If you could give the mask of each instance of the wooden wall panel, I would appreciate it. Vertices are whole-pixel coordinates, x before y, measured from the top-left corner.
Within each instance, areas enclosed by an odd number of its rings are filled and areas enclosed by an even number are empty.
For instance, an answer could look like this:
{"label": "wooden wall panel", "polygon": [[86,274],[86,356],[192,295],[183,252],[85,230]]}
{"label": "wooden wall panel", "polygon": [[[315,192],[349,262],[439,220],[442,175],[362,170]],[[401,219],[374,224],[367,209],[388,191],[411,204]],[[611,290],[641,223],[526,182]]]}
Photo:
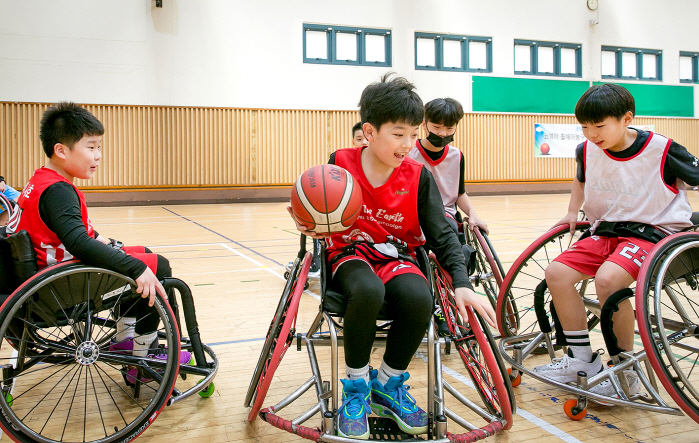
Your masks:
{"label": "wooden wall panel", "polygon": [[[351,128],[360,119],[357,111],[266,110],[248,109],[104,105],[85,105],[103,123],[106,130],[102,145],[103,159],[98,173],[88,182],[78,181],[78,185],[87,189],[141,189],[289,185],[306,168],[326,161],[331,152],[351,145]],[[576,123],[573,116],[500,114],[466,114],[457,130],[454,143],[464,152],[466,163],[466,181],[471,182],[490,182],[564,180],[573,179],[574,159],[533,158],[533,129],[535,123]],[[46,162],[39,139],[39,121],[48,104],[0,102],[0,174],[5,175],[9,184],[20,187],[26,183],[34,170]],[[638,125],[656,125],[656,131],[674,139],[699,156],[699,119],[639,118],[633,121]]]}

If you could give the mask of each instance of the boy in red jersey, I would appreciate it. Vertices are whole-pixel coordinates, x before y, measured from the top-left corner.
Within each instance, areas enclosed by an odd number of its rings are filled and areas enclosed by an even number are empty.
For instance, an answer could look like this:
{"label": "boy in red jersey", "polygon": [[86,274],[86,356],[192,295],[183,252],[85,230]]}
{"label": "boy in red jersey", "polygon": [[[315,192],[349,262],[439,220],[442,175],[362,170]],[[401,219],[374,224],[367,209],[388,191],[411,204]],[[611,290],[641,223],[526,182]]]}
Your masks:
{"label": "boy in red jersey", "polygon": [[425,104],[425,118],[423,122],[424,128],[428,136],[424,139],[418,140],[408,156],[423,164],[432,174],[439,188],[448,221],[454,230],[457,231],[457,207],[467,215],[469,228],[473,229],[475,225],[488,233],[487,224],[478,217],[470,199],[465,191],[464,178],[465,163],[463,154],[459,149],[449,144],[453,140],[457,125],[464,115],[462,105],[457,101],[450,98],[437,98]]}
{"label": "boy in red jersey", "polygon": [[[158,280],[172,275],[167,259],[142,247],[128,247],[120,250],[95,231],[88,216],[83,193],[73,184],[75,179],[89,179],[96,171],[101,158],[101,142],[104,129],[101,123],[85,109],[72,103],[63,102],[46,109],[40,124],[40,137],[44,151],[48,158],[46,165],[36,170],[18,199],[18,208],[8,223],[8,235],[25,229],[29,234],[36,254],[39,269],[77,257],[86,264],[106,268],[131,277],[137,284],[137,291],[143,297],[136,301],[134,308],[120,306],[129,317],[119,315],[116,336],[110,348],[114,351],[128,352],[140,357],[146,357],[157,344],[158,315],[152,315],[156,291],[166,298],[166,292]],[[185,363],[192,359],[188,352],[182,352],[181,357]],[[128,382],[134,382],[134,378],[125,377]],[[135,375],[135,368],[128,375]]]}
{"label": "boy in red jersey", "polygon": [[[403,383],[410,377],[406,370],[425,333],[434,305],[427,281],[413,261],[415,249],[429,239],[439,261],[452,275],[456,301],[464,318],[466,305],[472,305],[491,325],[495,326],[495,315],[487,300],[476,295],[470,284],[458,239],[446,220],[438,188],[430,172],[406,155],[416,143],[419,125],[423,119],[423,106],[411,83],[401,77],[391,78],[389,73],[379,82],[369,85],[363,92],[359,103],[364,133],[368,143],[366,147],[341,149],[331,155],[329,163],[338,165],[349,171],[362,188],[364,209],[356,222],[346,231],[327,238],[329,260],[332,271],[331,288],[347,297],[347,306],[344,317],[344,346],[347,378],[343,380],[343,402],[338,418],[340,436],[366,439],[369,435],[367,416],[371,408],[377,414],[394,419],[403,431],[412,434],[426,433],[427,415],[407,392],[408,387]],[[393,321],[387,340],[383,361],[379,370],[369,371],[370,356],[376,328],[376,320],[385,299],[388,304],[388,312]],[[320,237],[297,223],[300,232],[315,238]]]}
{"label": "boy in red jersey", "polygon": [[366,145],[367,143],[366,139],[363,132],[361,122],[358,122],[353,126],[352,131],[353,136],[352,143],[353,147],[358,148]]}
{"label": "boy in red jersey", "polygon": [[[557,225],[569,225],[572,232],[581,206],[592,225],[582,238],[557,257],[547,268],[545,274],[569,350],[560,360],[534,368],[536,372],[563,383],[574,382],[578,371],[584,371],[591,377],[603,369],[600,355],[592,351],[587,326],[585,307],[574,285],[580,281],[594,277],[597,297],[602,305],[612,294],[629,286],[636,280],[644,259],[658,241],[669,234],[690,226],[691,209],[685,191],[685,183],[695,187],[699,182],[699,161],[682,146],[659,134],[629,128],[635,112],[635,101],[627,89],[615,84],[594,85],[582,95],[574,110],[587,141],[579,145],[576,151],[577,170],[567,214]],[[634,313],[630,301],[619,304],[619,312],[614,315],[614,330],[620,348],[633,351]],[[591,392],[616,397],[617,393],[609,380],[591,387]],[[623,372],[632,395],[640,391],[638,375],[631,369]]]}

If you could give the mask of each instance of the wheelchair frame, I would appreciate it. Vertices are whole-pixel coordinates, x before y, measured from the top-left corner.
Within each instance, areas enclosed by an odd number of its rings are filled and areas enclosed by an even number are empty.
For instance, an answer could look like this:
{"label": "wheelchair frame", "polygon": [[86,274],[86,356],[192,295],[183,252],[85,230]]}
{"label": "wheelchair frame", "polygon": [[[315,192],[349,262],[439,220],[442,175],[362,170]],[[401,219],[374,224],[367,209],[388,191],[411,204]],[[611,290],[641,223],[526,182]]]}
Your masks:
{"label": "wheelchair frame", "polygon": [[[577,396],[564,403],[564,411],[571,419],[579,420],[585,417],[588,398],[606,404],[629,406],[649,411],[682,416],[682,409],[699,423],[699,395],[678,364],[670,371],[661,357],[664,355],[672,360],[674,353],[666,350],[678,347],[693,354],[699,354],[699,346],[691,343],[684,346],[678,342],[697,338],[699,319],[682,310],[679,294],[687,299],[686,305],[698,304],[682,291],[670,288],[671,284],[685,284],[693,290],[697,289],[696,280],[692,280],[699,270],[693,263],[696,251],[690,251],[679,264],[673,261],[686,250],[699,247],[699,233],[683,232],[669,236],[657,244],[643,262],[634,291],[628,289],[612,294],[603,307],[588,295],[590,281],[582,281],[577,287],[588,313],[588,330],[599,324],[611,356],[612,365],[596,375],[589,377],[583,372],[579,373],[575,384],[565,384],[551,380],[527,368],[523,362],[536,353],[545,353],[554,358],[558,349],[566,352],[565,343],[557,345],[563,332],[557,328],[555,309],[551,309],[550,296],[542,279],[545,266],[555,258],[554,252],[561,252],[572,244],[574,237],[568,242],[564,241],[569,229],[567,224],[550,229],[529,246],[512,265],[503,283],[498,298],[498,326],[502,335],[499,345],[500,354],[512,368],[511,378],[513,386],[517,386],[524,374]],[[643,349],[636,352],[627,352],[618,347],[613,332],[612,314],[618,309],[618,304],[634,295],[638,331],[643,343]],[[631,395],[623,370],[634,369],[646,393]],[[590,388],[605,381],[610,381],[619,398],[613,398],[590,392]],[[656,375],[679,407],[673,407],[663,400],[659,391]],[[684,313],[671,318],[656,315],[661,306]],[[663,274],[663,278],[657,278],[657,273],[680,267],[682,273],[679,277]],[[589,222],[577,222],[576,235],[589,228]],[[661,300],[663,292],[675,297],[668,303]],[[651,301],[648,292],[652,290],[657,295]],[[681,387],[673,377],[683,380]],[[529,321],[522,321],[529,314]]]}
{"label": "wheelchair frame", "polygon": [[[148,428],[166,405],[171,405],[196,393],[205,398],[214,393],[213,380],[218,370],[218,360],[215,353],[200,340],[191,290],[183,281],[171,277],[161,282],[170,295],[168,303],[158,293],[155,303],[156,313],[160,316],[158,338],[165,341],[166,348],[151,349],[152,355],[165,354],[165,359],[132,356],[130,352],[112,349],[111,343],[116,331],[118,305],[140,298],[132,289],[137,286],[133,280],[116,272],[70,260],[47,267],[26,280],[8,296],[0,308],[0,342],[9,344],[1,359],[2,378],[0,385],[0,427],[16,442],[45,442],[62,441],[66,432],[71,435],[81,431],[68,426],[77,414],[82,420],[82,441],[97,440],[101,442],[126,441],[134,439]],[[187,389],[177,389],[176,384],[178,375],[184,379],[189,375],[203,378]],[[175,291],[179,294],[189,338],[180,334],[179,305]],[[180,364],[180,349],[191,350],[196,364]],[[15,350],[10,357],[5,357],[11,347]],[[49,372],[53,373],[32,385]]]}
{"label": "wheelchair frame", "polygon": [[[321,302],[319,313],[305,335],[295,333],[295,320],[313,253],[306,253],[305,238],[302,234],[300,251],[294,263],[272,323],[245,400],[245,407],[252,407],[248,419],[252,422],[258,414],[265,421],[276,427],[314,441],[339,442],[353,442],[357,440],[336,435],[336,419],[340,397],[338,348],[342,338],[338,332],[341,328],[337,315],[324,310]],[[441,347],[447,340],[437,337],[434,325],[430,322],[426,339],[428,358],[428,400],[427,411],[429,419],[427,439],[440,442],[469,442],[488,437],[500,430],[510,428],[512,424],[512,413],[515,407],[504,364],[492,354],[496,344],[490,334],[490,342],[482,331],[482,320],[468,307],[468,321],[478,332],[472,342],[484,346],[483,353],[490,353],[490,367],[478,367],[485,382],[492,382],[496,386],[486,394],[502,403],[504,398],[506,412],[496,411],[479,405],[460,393],[441,377]],[[273,406],[260,410],[276,368],[295,338],[298,352],[305,345],[311,365],[312,376],[288,396]],[[293,420],[286,420],[277,414],[312,388],[316,390],[317,401],[312,407]],[[411,439],[415,441],[423,439],[398,432],[388,424],[370,417],[370,425],[374,441],[388,441]],[[482,427],[473,425],[445,406],[444,402],[445,390],[478,415],[489,423]],[[315,346],[331,346],[331,381],[323,381],[315,351]],[[468,430],[465,434],[452,434],[447,431],[447,417]],[[327,269],[325,265],[321,274],[321,301],[326,298],[328,280]],[[434,276],[443,269],[432,267],[426,276],[432,288],[441,288],[445,293],[447,288],[435,286]],[[385,342],[386,322],[378,326],[374,344]],[[320,412],[321,422],[320,428],[310,428],[302,424]],[[423,266],[429,266],[427,257],[420,248],[417,261]],[[323,323],[327,323],[328,333],[320,333]],[[449,311],[453,320],[459,318],[453,311]],[[459,319],[459,328],[466,329]],[[325,259],[323,250],[321,256],[323,264]]]}

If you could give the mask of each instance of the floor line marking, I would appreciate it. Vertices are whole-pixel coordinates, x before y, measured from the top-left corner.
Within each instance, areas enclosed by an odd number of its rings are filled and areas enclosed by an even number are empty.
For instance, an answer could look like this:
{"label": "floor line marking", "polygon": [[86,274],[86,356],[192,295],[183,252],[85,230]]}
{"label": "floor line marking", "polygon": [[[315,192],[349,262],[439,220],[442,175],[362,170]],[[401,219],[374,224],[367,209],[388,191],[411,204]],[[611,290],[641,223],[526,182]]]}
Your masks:
{"label": "floor line marking", "polygon": [[[525,410],[518,406],[516,414],[535,425],[550,433],[554,436],[567,443],[583,443],[583,442],[544,420]],[[443,372],[447,374],[471,388],[475,390],[475,386],[471,380],[443,364],[442,365]],[[416,356],[417,356],[427,363],[427,357],[421,352],[416,352]]]}
{"label": "floor line marking", "polygon": [[280,266],[284,266],[275,260],[265,256],[254,250],[221,234],[216,231],[201,224],[195,221],[189,219],[165,207],[161,208],[175,215],[208,231],[219,236],[243,249],[247,250],[254,254],[258,255]]}
{"label": "floor line marking", "polygon": [[[286,281],[283,275],[278,273],[270,268],[261,264],[261,263],[251,258],[231,247],[223,243],[220,244],[220,245],[241,257],[259,266],[266,271],[279,278]],[[303,292],[311,296],[320,302],[320,296],[308,290],[304,290]]]}

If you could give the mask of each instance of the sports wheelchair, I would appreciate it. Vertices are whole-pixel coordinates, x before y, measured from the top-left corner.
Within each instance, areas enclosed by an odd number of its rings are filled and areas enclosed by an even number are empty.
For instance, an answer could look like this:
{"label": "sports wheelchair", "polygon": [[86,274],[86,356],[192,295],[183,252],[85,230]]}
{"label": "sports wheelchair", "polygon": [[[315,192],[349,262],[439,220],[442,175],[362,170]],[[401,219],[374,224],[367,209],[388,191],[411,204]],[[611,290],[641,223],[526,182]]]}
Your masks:
{"label": "sports wheelchair", "polygon": [[[338,404],[341,399],[338,371],[339,362],[338,346],[342,339],[342,318],[346,305],[345,297],[328,289],[330,274],[325,259],[324,244],[321,253],[321,301],[319,311],[306,334],[297,333],[296,322],[300,300],[312,259],[312,252],[306,252],[306,239],[302,234],[300,249],[285,286],[245,398],[244,405],[250,408],[248,419],[252,422],[259,415],[267,423],[310,440],[332,442],[352,442],[356,440],[336,435]],[[504,363],[498,354],[494,353],[496,343],[486,323],[468,306],[468,319],[461,319],[455,304],[450,277],[439,265],[433,256],[428,257],[422,248],[417,249],[418,264],[426,276],[436,298],[446,316],[451,336],[439,338],[434,325],[431,321],[422,345],[427,344],[427,386],[428,440],[443,442],[471,442],[490,436],[503,429],[510,429],[516,405]],[[295,340],[297,352],[305,345],[313,374],[298,388],[273,406],[261,408],[282,358]],[[461,393],[443,377],[441,348],[446,341],[456,348],[468,374],[466,382],[478,394],[470,397]],[[370,417],[370,439],[376,441],[423,441],[420,437],[404,434],[390,419]],[[315,346],[330,346],[331,373],[329,382],[322,377]],[[291,421],[278,416],[280,411],[297,400],[303,405],[310,405],[309,409]],[[390,322],[382,308],[377,327],[376,345],[385,341]],[[466,433],[454,434],[447,431],[448,419],[466,429]],[[316,414],[321,414],[320,426],[313,428],[302,425]],[[312,400],[301,396],[313,387],[316,395]],[[449,408],[446,403],[445,390],[456,400]],[[469,420],[485,420],[484,426],[472,424]]]}
{"label": "sports wheelchair", "polygon": [[[2,219],[2,214],[6,212],[5,216],[9,219],[13,213],[16,207],[16,203],[0,192],[0,219]],[[6,224],[6,221],[0,221],[0,226]]]}
{"label": "sports wheelchair", "polygon": [[[611,360],[603,371],[594,376],[579,372],[576,383],[564,384],[546,378],[532,371],[534,366],[545,363],[566,351],[566,343],[544,277],[544,271],[550,262],[578,239],[590,227],[587,221],[578,222],[571,237],[568,225],[553,227],[526,249],[513,264],[506,276],[499,294],[497,308],[498,325],[502,338],[499,343],[499,350],[511,368],[512,386],[520,385],[522,375],[535,378],[577,396],[564,402],[564,411],[570,419],[579,420],[585,418],[588,398],[598,403],[629,406],[651,411],[682,416],[682,411],[699,423],[699,370],[695,370],[699,359],[699,233],[695,232],[699,218],[696,212],[691,220],[696,226],[662,239],[644,260],[634,289],[625,289],[611,295],[602,307],[594,295],[594,278],[577,284],[577,288],[587,310],[587,325],[593,347],[606,345]],[[625,351],[618,346],[613,330],[613,315],[620,303],[634,297],[637,331],[644,348],[633,353]],[[611,384],[616,394],[610,397],[591,392],[590,388],[606,381]],[[633,370],[640,380],[640,392],[631,391],[623,371]],[[658,380],[677,405],[673,406],[662,398]]]}
{"label": "sports wheelchair", "polygon": [[[111,347],[120,315],[133,317],[133,301],[139,298],[132,279],[113,271],[83,264],[76,260],[65,261],[37,272],[33,247],[25,230],[7,237],[4,226],[0,231],[0,328],[0,367],[2,374],[0,385],[0,427],[16,442],[33,442],[95,441],[104,442],[130,441],[147,429],[165,407],[198,393],[203,397],[212,396],[218,360],[214,352],[200,340],[191,292],[185,283],[175,278],[167,278],[162,283],[169,295],[167,302],[158,294],[153,315],[159,315],[158,339],[162,345],[149,349],[147,358],[134,356],[132,351],[116,350]],[[182,336],[176,291],[179,295],[189,338]],[[192,352],[195,364],[180,364],[180,349]],[[192,378],[177,385],[178,375],[183,379]]]}

